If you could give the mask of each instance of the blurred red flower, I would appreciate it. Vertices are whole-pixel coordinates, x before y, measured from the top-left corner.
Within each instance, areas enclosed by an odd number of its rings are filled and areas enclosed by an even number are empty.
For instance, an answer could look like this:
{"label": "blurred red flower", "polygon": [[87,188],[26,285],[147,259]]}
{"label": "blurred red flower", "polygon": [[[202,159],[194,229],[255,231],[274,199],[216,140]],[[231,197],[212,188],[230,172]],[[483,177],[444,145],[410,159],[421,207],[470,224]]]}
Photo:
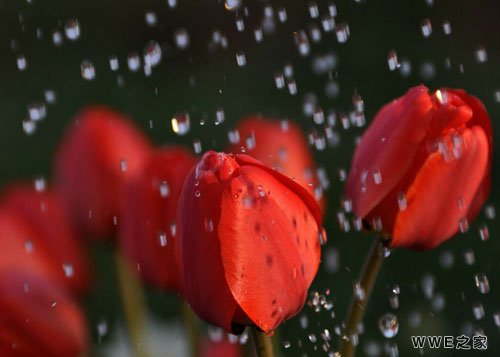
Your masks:
{"label": "blurred red flower", "polygon": [[179,203],[178,216],[178,248],[186,298],[192,308],[201,318],[228,331],[241,332],[244,325],[256,325],[268,334],[283,321],[296,315],[304,305],[309,287],[316,274],[320,259],[320,240],[326,239],[321,227],[321,212],[315,200],[306,189],[285,176],[246,155],[234,155],[209,151],[190,172],[185,182]]}
{"label": "blurred red flower", "polygon": [[2,313],[0,320],[0,355],[7,357],[39,357],[52,356],[69,357],[82,355],[86,348],[88,341],[85,319],[78,306],[67,292],[36,271],[17,268],[5,270],[0,268],[0,309]]}
{"label": "blurred red flower", "polygon": [[114,233],[117,224],[120,205],[123,198],[123,187],[126,181],[138,173],[151,148],[147,139],[124,115],[102,106],[89,107],[78,114],[74,124],[68,131],[62,141],[56,155],[55,164],[55,187],[70,214],[75,225],[85,233],[100,240],[108,238]]}
{"label": "blurred red flower", "polygon": [[29,225],[34,233],[18,241],[19,244],[28,248],[30,244],[33,250],[45,250],[48,256],[45,260],[46,264],[52,265],[59,274],[62,281],[72,290],[79,293],[85,293],[90,288],[91,278],[90,266],[87,254],[81,240],[72,229],[69,223],[68,218],[57,196],[50,191],[37,192],[31,185],[17,183],[8,187],[3,196],[3,205],[19,216],[24,225]]}
{"label": "blurred red flower", "polygon": [[119,232],[119,243],[132,264],[132,268],[138,271],[145,281],[160,289],[166,289],[176,293],[181,290],[178,270],[175,257],[176,217],[178,201],[185,178],[190,170],[196,163],[196,157],[187,150],[180,147],[168,147],[155,150],[146,161],[140,173],[130,180],[124,191],[124,195]]}
{"label": "blurred red flower", "polygon": [[356,149],[346,188],[346,195],[352,200],[354,212],[369,225],[379,228],[391,237],[391,247],[404,247],[416,249],[431,249],[453,236],[459,229],[466,230],[470,221],[477,215],[489,192],[491,181],[490,174],[492,155],[492,131],[489,117],[482,103],[462,90],[442,89],[430,94],[425,86],[411,88],[407,94],[383,107],[378,113]]}
{"label": "blurred red flower", "polygon": [[308,146],[307,141],[300,127],[292,121],[286,120],[280,120],[269,119],[257,116],[250,116],[241,120],[236,128],[237,132],[236,137],[230,138],[229,152],[238,153],[244,153],[253,157],[269,166],[274,168],[283,174],[293,179],[308,190],[317,200],[323,210],[325,205],[322,190],[316,172],[316,166],[311,152]]}

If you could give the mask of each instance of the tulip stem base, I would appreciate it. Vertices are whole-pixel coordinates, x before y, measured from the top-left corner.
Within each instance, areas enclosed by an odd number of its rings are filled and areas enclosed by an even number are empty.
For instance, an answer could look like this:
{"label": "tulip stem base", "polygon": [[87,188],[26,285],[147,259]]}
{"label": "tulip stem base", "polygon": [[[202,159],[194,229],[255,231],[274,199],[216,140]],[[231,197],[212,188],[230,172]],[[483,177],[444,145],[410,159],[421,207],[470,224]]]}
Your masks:
{"label": "tulip stem base", "polygon": [[200,336],[199,331],[198,320],[196,316],[191,308],[187,302],[183,300],[179,303],[181,303],[181,308],[183,321],[185,330],[187,335],[190,348],[191,356],[195,357],[199,355],[200,341]]}
{"label": "tulip stem base", "polygon": [[116,269],[118,281],[126,323],[135,357],[145,357],[149,356],[146,345],[145,322],[146,314],[144,297],[141,283],[138,277],[133,271],[120,252],[116,249],[115,254]]}
{"label": "tulip stem base", "polygon": [[258,329],[254,326],[251,327],[252,340],[255,348],[255,352],[257,357],[272,357],[274,356],[273,352],[273,348],[272,344],[271,337],[264,333],[257,330]]}
{"label": "tulip stem base", "polygon": [[341,344],[340,355],[343,357],[353,357],[355,354],[355,349],[359,339],[357,334],[358,326],[363,319],[373,287],[375,283],[383,263],[385,256],[384,252],[385,246],[385,241],[379,236],[374,242],[368,255],[363,268],[358,283],[360,284],[355,286],[350,308],[347,315],[343,332],[341,338]]}

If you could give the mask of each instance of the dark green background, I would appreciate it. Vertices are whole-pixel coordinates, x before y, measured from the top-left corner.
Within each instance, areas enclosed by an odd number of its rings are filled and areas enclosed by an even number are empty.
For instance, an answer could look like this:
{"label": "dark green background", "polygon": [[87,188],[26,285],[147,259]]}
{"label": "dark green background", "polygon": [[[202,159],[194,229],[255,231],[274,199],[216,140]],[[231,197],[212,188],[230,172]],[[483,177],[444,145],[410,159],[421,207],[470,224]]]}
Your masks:
{"label": "dark green background", "polygon": [[[356,92],[363,96],[368,122],[384,103],[404,93],[410,87],[423,82],[432,89],[444,86],[464,88],[483,100],[491,116],[495,133],[495,143],[499,142],[496,126],[500,105],[494,94],[500,87],[500,4],[497,0],[437,1],[431,7],[424,0],[412,1],[389,0],[337,1],[337,22],[349,23],[350,37],[346,44],[338,44],[334,33],[324,33],[320,44],[311,44],[311,56],[300,58],[291,33],[320,21],[309,17],[306,1],[272,1],[273,9],[286,6],[288,21],[284,24],[277,23],[276,32],[257,45],[253,38],[253,28],[260,22],[265,1],[246,1],[250,15],[245,17],[246,31],[236,32],[235,14],[226,11],[218,1],[180,1],[176,9],[169,9],[166,1],[96,0],[76,1],[48,0],[0,0],[0,183],[42,175],[50,178],[52,155],[71,117],[85,105],[96,103],[108,104],[130,115],[157,144],[180,142],[192,147],[193,140],[200,139],[204,149],[224,149],[228,130],[245,114],[259,112],[272,116],[294,118],[306,131],[314,127],[313,121],[302,113],[304,94],[313,92],[324,111],[349,112],[352,108],[352,95]],[[391,287],[396,283],[401,287],[400,306],[396,313],[400,321],[400,332],[392,341],[397,343],[401,356],[419,356],[419,352],[412,349],[409,336],[420,334],[459,335],[464,324],[482,328],[489,338],[490,349],[480,355],[498,356],[499,327],[494,325],[492,314],[500,309],[499,297],[500,245],[497,239],[498,219],[488,220],[482,214],[476,221],[487,222],[491,238],[485,242],[480,241],[476,223],[466,235],[457,237],[431,252],[395,251],[386,261],[367,312],[360,356],[365,341],[376,340],[383,349],[385,341],[376,327],[378,318],[391,310],[388,298]],[[309,316],[309,327],[303,330],[297,318],[285,323],[281,335],[293,345],[282,353],[287,356],[320,355],[306,336],[314,332],[321,342],[320,331],[339,326],[348,304],[352,286],[370,243],[366,234],[340,233],[335,214],[344,184],[338,180],[338,169],[349,167],[355,139],[363,132],[363,128],[344,130],[337,126],[341,141],[339,146],[315,153],[319,165],[327,169],[331,183],[328,193],[329,209],[325,225],[330,239],[325,250],[335,249],[339,256],[339,272],[328,272],[322,266],[312,289],[322,292],[330,288],[334,304],[335,319],[326,312],[316,314],[307,305],[301,313]],[[94,254],[99,274],[95,293],[86,300],[92,334],[99,319],[105,318],[112,328],[120,312],[108,247],[96,247]],[[157,40],[163,46],[163,60],[150,77],[145,77],[142,71],[131,73],[126,66],[126,55],[134,50],[141,54],[148,40]],[[26,107],[30,102],[43,101],[46,88],[57,92],[57,103],[47,107],[48,115],[31,137],[22,131],[22,120],[27,117]],[[436,278],[436,291],[444,295],[447,303],[443,311],[434,313],[421,291],[420,280],[427,273]],[[292,97],[286,89],[279,91],[274,84],[273,74],[288,62],[293,65],[299,93]],[[78,18],[82,34],[77,42],[66,41],[60,48],[52,43],[52,30],[64,31],[64,21],[70,18]],[[338,67],[328,75],[317,76],[310,68],[313,56],[334,50],[338,58]],[[175,298],[152,292],[148,295],[155,314],[171,319],[178,307]],[[181,138],[172,133],[169,119],[176,111],[189,111],[193,125],[188,135]],[[401,59],[408,58],[413,66],[408,78],[388,70],[387,53],[394,48]],[[212,32],[216,28],[228,37],[229,48],[212,53],[206,49]],[[176,49],[172,34],[179,27],[187,28],[192,45],[185,52]],[[491,292],[481,296],[474,284],[474,273],[485,272],[490,280]],[[86,81],[80,76],[80,62],[86,59],[93,61],[97,72],[96,80]],[[329,75],[339,84],[340,92],[336,99],[327,98],[324,90]],[[423,80],[419,70],[423,62],[434,63],[436,74],[432,80]],[[454,267],[446,271],[438,262],[443,251],[451,251],[455,259]],[[432,21],[433,35],[424,40],[419,26],[425,17]],[[472,315],[472,303],[481,301],[487,314],[477,322]],[[415,311],[421,313],[422,325],[415,330],[408,325],[408,315]],[[499,199],[495,156],[493,186],[489,202],[495,205]],[[157,12],[157,27],[147,27],[144,18],[146,10]],[[116,54],[120,61],[120,72],[111,72],[107,63],[110,54]],[[488,62],[477,63],[474,53],[479,46],[485,46]],[[16,57],[24,53],[29,67],[23,73],[16,68]],[[470,267],[464,263],[463,254],[469,249],[475,251],[476,263]],[[215,109],[224,108],[226,123],[214,126]],[[243,68],[237,67],[235,52],[245,51],[247,63]],[[452,34],[445,37],[441,26],[444,19],[451,22]],[[326,13],[326,2],[318,1],[321,15]],[[117,86],[117,75],[123,76],[125,86]],[[446,56],[451,60],[451,70],[444,66]],[[36,28],[43,30],[43,38],[37,39]],[[197,124],[202,117],[207,118],[204,127]],[[479,353],[472,351],[462,355],[471,356]],[[451,355],[441,350],[436,355]],[[432,355],[427,348],[424,355]]]}

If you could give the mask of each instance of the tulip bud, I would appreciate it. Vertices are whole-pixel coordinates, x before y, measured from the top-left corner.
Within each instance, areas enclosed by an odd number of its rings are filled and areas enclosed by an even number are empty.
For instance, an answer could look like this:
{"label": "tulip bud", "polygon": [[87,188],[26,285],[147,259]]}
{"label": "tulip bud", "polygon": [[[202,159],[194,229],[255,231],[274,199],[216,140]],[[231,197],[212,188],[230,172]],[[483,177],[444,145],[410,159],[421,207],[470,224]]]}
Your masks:
{"label": "tulip bud", "polygon": [[121,212],[121,222],[119,232],[119,241],[121,246],[133,267],[147,282],[158,288],[177,292],[181,291],[178,270],[174,253],[176,234],[176,217],[178,201],[186,175],[196,162],[196,157],[181,147],[168,147],[154,151],[146,161],[143,170],[129,182],[124,191],[124,202]]}
{"label": "tulip bud", "polygon": [[246,155],[234,155],[209,151],[189,173],[184,184],[178,207],[178,247],[186,299],[195,312],[203,319],[228,331],[241,332],[244,325],[256,325],[268,334],[285,320],[297,315],[305,302],[308,289],[317,272],[320,258],[320,236],[324,238],[321,227],[321,212],[314,198],[301,186],[285,176]]}
{"label": "tulip bud", "polygon": [[144,159],[151,149],[148,142],[141,132],[137,130],[129,120],[121,114],[104,107],[91,107],[86,109],[77,116],[75,124],[69,129],[58,150],[55,162],[55,187],[71,217],[73,223],[85,233],[102,240],[112,235],[119,220],[118,216],[125,182],[139,172]]}
{"label": "tulip bud", "polygon": [[352,201],[355,214],[362,218],[368,226],[374,227],[380,221],[382,232],[391,238],[390,246],[417,249],[430,249],[448,239],[460,230],[464,231],[478,213],[489,192],[492,154],[492,131],[489,117],[482,103],[462,90],[442,89],[430,94],[425,86],[421,86],[410,89],[407,94],[386,105],[380,110],[362,138],[356,150],[346,187],[346,194]]}
{"label": "tulip bud", "polygon": [[84,316],[75,302],[65,291],[36,271],[29,271],[25,269],[12,268],[7,270],[0,269],[0,308],[2,315],[0,322],[0,355],[16,357],[57,356],[78,356],[85,352],[88,341]]}
{"label": "tulip bud", "polygon": [[284,120],[280,121],[254,116],[250,116],[243,119],[238,125],[234,134],[230,139],[229,152],[238,153],[244,153],[251,156],[294,180],[305,188],[316,198],[322,209],[324,208],[324,199],[322,190],[316,172],[316,166],[301,128],[292,121]]}
{"label": "tulip bud", "polygon": [[87,255],[80,240],[70,226],[67,215],[63,209],[60,200],[56,195],[49,191],[38,192],[31,186],[17,184],[11,186],[7,189],[3,198],[4,205],[17,214],[23,220],[25,224],[31,226],[36,233],[30,237],[30,244],[37,249],[45,249],[50,256],[46,263],[53,265],[67,286],[79,293],[85,293],[90,287],[90,269],[87,259]]}

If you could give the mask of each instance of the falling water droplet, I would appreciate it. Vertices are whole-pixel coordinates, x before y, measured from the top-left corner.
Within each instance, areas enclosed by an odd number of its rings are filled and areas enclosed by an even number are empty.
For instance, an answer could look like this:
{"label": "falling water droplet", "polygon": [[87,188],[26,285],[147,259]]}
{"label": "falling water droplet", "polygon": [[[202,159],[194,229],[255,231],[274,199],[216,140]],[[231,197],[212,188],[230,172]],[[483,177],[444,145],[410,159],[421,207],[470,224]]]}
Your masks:
{"label": "falling water droplet", "polygon": [[397,318],[394,314],[388,313],[387,313],[380,318],[378,323],[379,329],[383,336],[387,338],[392,338],[396,336],[398,332],[399,328],[399,323]]}

